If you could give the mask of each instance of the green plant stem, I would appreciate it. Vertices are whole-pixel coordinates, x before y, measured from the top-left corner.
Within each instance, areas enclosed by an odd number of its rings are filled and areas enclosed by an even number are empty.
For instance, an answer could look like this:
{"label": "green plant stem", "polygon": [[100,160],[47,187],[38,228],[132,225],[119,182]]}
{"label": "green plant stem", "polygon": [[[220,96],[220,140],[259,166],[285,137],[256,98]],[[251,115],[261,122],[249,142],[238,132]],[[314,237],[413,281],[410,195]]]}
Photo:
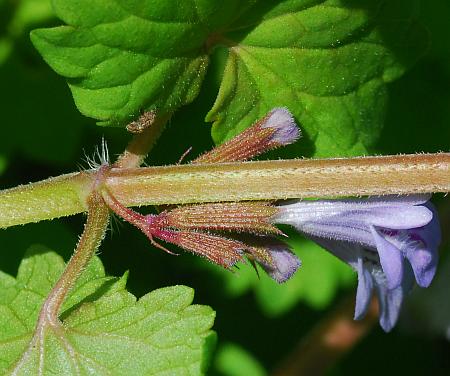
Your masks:
{"label": "green plant stem", "polygon": [[[295,198],[314,198],[365,195],[405,194],[443,192],[450,192],[450,153],[406,155],[375,157],[362,157],[342,159],[317,159],[260,161],[240,163],[206,164],[140,168],[112,168],[105,178],[105,184],[110,192],[124,205],[131,206],[250,200],[271,200]],[[0,228],[68,215],[86,211],[86,198],[91,190],[97,172],[92,170],[74,174],[70,174],[40,182],[0,191]]]}
{"label": "green plant stem", "polygon": [[[12,375],[18,374],[36,348],[39,353],[43,353],[45,346],[45,336],[51,331],[58,336],[69,352],[74,351],[64,339],[62,325],[58,317],[59,312],[62,304],[79,277],[98,248],[104,236],[107,226],[109,218],[109,210],[98,192],[93,192],[89,197],[87,201],[88,211],[88,215],[84,230],[73,255],[67,265],[61,276],[48,295],[40,311],[34,334],[27,348],[13,370]],[[41,374],[43,363],[39,357],[39,374]]]}
{"label": "green plant stem", "polygon": [[63,273],[47,298],[43,309],[48,315],[48,320],[52,322],[56,322],[58,313],[61,306],[68,293],[72,288],[80,275],[85,268],[92,257],[95,253],[104,237],[109,220],[109,209],[104,203],[100,194],[95,192],[88,198],[88,212],[87,221],[77,246]]}
{"label": "green plant stem", "polygon": [[172,114],[168,113],[163,115],[157,116],[151,125],[140,134],[134,137],[128,145],[126,149],[114,164],[115,167],[120,168],[131,168],[140,166],[148,153],[162,133],[168,120],[169,120]]}
{"label": "green plant stem", "polygon": [[18,186],[13,188],[0,191],[0,228],[5,228],[12,225],[23,224],[75,214],[89,210],[86,201],[92,188],[95,175],[93,171],[81,172],[62,175],[55,178],[50,178],[43,181]]}
{"label": "green plant stem", "polygon": [[112,169],[106,180],[106,184],[111,193],[124,205],[133,206],[156,204],[180,204],[202,202],[285,199],[296,198],[312,198],[365,195],[407,194],[431,192],[450,192],[450,154],[422,154],[414,155],[336,159],[282,160],[216,164],[189,165],[120,170]]}
{"label": "green plant stem", "polygon": [[[109,219],[109,210],[100,193],[111,166],[103,165],[94,170],[71,174],[49,179],[45,181],[18,187],[0,192],[0,214],[4,219],[9,214],[15,223],[24,223],[87,211],[88,215],[83,233],[73,254],[62,274],[45,300],[40,312],[33,336],[27,348],[12,370],[12,375],[18,375],[36,348],[40,354],[44,354],[46,334],[51,331],[60,339],[69,354],[76,352],[65,339],[63,333],[63,328],[58,316],[62,304],[100,245],[105,235]],[[140,165],[157,138],[161,133],[168,116],[156,120],[155,127],[133,138],[125,151],[119,158],[114,166],[121,167],[136,167]],[[39,374],[43,373],[44,366],[41,355],[39,355]],[[81,371],[77,369],[77,375]]]}
{"label": "green plant stem", "polygon": [[[109,219],[109,209],[103,199],[100,191],[107,175],[111,168],[109,165],[103,165],[92,174],[83,173],[71,176],[69,178],[83,181],[80,186],[85,188],[79,191],[78,199],[86,203],[88,216],[83,233],[73,255],[67,265],[62,275],[47,298],[43,307],[41,314],[45,314],[49,322],[55,325],[58,321],[58,312],[67,295],[86,266],[98,248],[105,235]],[[139,166],[143,161],[146,155],[162,132],[164,125],[170,116],[165,116],[156,119],[152,126],[133,138],[122,155],[120,156],[115,164],[118,168]],[[85,183],[89,174],[93,177],[88,180],[90,184]],[[85,196],[87,188],[89,188],[89,194]],[[82,197],[87,197],[84,201]]]}
{"label": "green plant stem", "polygon": [[[63,328],[58,317],[61,306],[83,271],[95,253],[104,237],[109,220],[109,210],[102,197],[100,192],[105,182],[105,177],[112,167],[108,165],[102,165],[98,169],[49,179],[45,181],[0,192],[4,204],[0,208],[3,215],[7,213],[15,218],[20,218],[35,221],[43,218],[38,216],[44,214],[44,218],[51,218],[57,215],[69,215],[77,212],[87,210],[88,214],[87,221],[82,235],[72,257],[42,306],[34,333],[27,349],[17,363],[12,375],[18,373],[36,348],[42,354],[44,350],[46,333],[50,330],[59,337],[69,353],[74,351],[62,336]],[[125,151],[119,158],[115,165],[119,167],[137,167],[143,160],[145,156],[161,133],[168,116],[157,120],[156,127],[133,138]],[[39,375],[44,364],[39,359]],[[36,210],[40,204],[44,206],[41,211]],[[17,203],[22,202],[22,207]]]}

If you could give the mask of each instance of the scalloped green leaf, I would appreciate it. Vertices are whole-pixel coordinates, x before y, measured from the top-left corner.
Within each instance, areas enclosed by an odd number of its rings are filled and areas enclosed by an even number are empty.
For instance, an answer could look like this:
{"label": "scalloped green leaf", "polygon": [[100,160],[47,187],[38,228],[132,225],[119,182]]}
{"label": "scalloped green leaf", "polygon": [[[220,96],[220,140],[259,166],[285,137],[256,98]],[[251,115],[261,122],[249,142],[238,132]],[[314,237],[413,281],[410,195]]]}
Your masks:
{"label": "scalloped green leaf", "polygon": [[[104,375],[195,375],[204,374],[209,346],[213,343],[214,335],[210,330],[216,314],[207,306],[192,305],[193,290],[184,286],[174,286],[155,290],[138,300],[125,289],[126,276],[120,278],[106,277],[100,259],[94,258],[79,280],[76,286],[64,304],[61,315],[64,325],[59,331],[47,326],[39,335],[34,332],[40,308],[45,298],[64,268],[64,263],[60,256],[41,246],[34,246],[28,253],[21,263],[16,279],[0,271],[0,374],[29,375],[33,374],[48,375],[53,374]],[[39,336],[35,346],[30,346],[30,340],[34,334]]]}
{"label": "scalloped green leaf", "polygon": [[59,74],[67,77],[76,105],[83,114],[100,120],[103,125],[112,125],[126,122],[133,115],[144,109],[154,109],[160,112],[168,112],[190,101],[196,96],[206,68],[207,58],[201,49],[209,31],[194,14],[195,6],[164,6],[163,2],[156,3],[154,8],[150,7],[150,2],[118,1],[54,0],[53,4],[57,16],[70,25],[47,29],[34,30],[31,34],[32,41],[49,65]]}
{"label": "scalloped green leaf", "polygon": [[268,7],[261,6],[261,2],[251,8],[232,25],[223,34],[222,42],[228,46],[229,52],[218,96],[206,119],[214,122],[212,132],[215,142],[219,143],[234,136],[276,106],[287,106],[297,118],[308,140],[314,145],[314,156],[354,155],[368,153],[375,142],[382,128],[387,98],[386,84],[401,76],[405,71],[423,52],[427,43],[427,35],[415,20],[417,1],[386,1],[372,0],[363,2],[338,0],[323,1],[303,0],[270,2]]}
{"label": "scalloped green leaf", "polygon": [[163,113],[172,111],[194,99],[197,95],[208,65],[207,42],[213,27],[218,27],[234,15],[238,2],[202,1],[179,2],[163,0],[88,0],[52,0],[56,15],[68,26],[34,30],[31,34],[31,40],[49,65],[59,74],[67,78],[77,107],[84,114],[99,120],[101,125],[123,125],[142,110],[153,110]]}

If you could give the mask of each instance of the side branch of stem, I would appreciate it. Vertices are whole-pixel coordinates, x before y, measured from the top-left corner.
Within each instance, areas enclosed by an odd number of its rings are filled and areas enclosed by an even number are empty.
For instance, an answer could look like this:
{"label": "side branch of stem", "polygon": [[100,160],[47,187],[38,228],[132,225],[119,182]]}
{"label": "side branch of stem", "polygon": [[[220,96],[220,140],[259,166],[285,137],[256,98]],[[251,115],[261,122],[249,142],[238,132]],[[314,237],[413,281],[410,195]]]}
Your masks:
{"label": "side branch of stem", "polygon": [[[63,328],[58,316],[62,305],[66,298],[98,248],[105,235],[109,219],[109,209],[102,197],[101,191],[105,183],[105,178],[112,167],[105,164],[94,170],[71,174],[49,179],[45,181],[5,190],[0,192],[0,228],[15,224],[19,224],[73,214],[87,210],[88,214],[84,229],[73,255],[67,264],[65,269],[45,300],[40,312],[34,333],[26,351],[16,364],[11,375],[17,375],[32,355],[34,351],[38,350],[38,375],[43,374],[45,341],[46,334],[50,329],[64,342],[69,353],[73,352],[72,347],[63,340]],[[158,128],[135,137],[124,152],[119,158],[116,167],[138,167],[160,134],[168,117],[163,121],[159,118]],[[75,364],[76,374],[81,372]]]}
{"label": "side branch of stem", "polygon": [[63,273],[49,295],[44,306],[48,311],[48,319],[52,321],[56,320],[60,308],[67,295],[70,291],[78,278],[85,268],[99,247],[104,237],[109,220],[109,210],[99,193],[95,192],[89,197],[88,202],[89,209],[86,223],[84,229],[77,246]]}
{"label": "side branch of stem", "polygon": [[[98,248],[105,233],[109,218],[109,210],[98,193],[94,191],[88,199],[88,216],[83,233],[72,257],[68,263],[63,273],[45,300],[40,312],[33,336],[27,348],[20,359],[19,359],[11,373],[13,376],[19,374],[31,357],[33,352],[38,352],[38,374],[43,375],[45,343],[45,338],[48,334],[50,330],[64,342],[63,333],[63,328],[58,316],[61,306],[75,284],[77,280]],[[72,350],[68,344],[70,352]]]}
{"label": "side branch of stem", "polygon": [[141,165],[150,150],[163,131],[165,126],[171,115],[170,113],[162,115],[158,115],[154,120],[153,123],[140,134],[135,136],[128,145],[126,149],[114,164],[115,167],[120,168],[128,168],[137,167]]}

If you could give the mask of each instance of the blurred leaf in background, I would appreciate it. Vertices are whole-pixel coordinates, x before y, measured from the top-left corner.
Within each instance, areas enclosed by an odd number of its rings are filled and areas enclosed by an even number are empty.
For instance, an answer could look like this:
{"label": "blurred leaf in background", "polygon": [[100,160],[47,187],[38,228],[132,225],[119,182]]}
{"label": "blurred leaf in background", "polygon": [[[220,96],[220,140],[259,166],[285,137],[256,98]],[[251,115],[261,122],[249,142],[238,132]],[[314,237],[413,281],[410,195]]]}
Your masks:
{"label": "blurred leaf in background", "polygon": [[426,290],[416,290],[414,295],[411,298],[404,319],[404,323],[408,330],[416,334],[428,336],[433,336],[439,338],[444,338],[450,341],[450,302],[448,288],[450,281],[450,265],[449,248],[447,247],[445,251],[445,256],[440,265],[438,274],[430,289]]}
{"label": "blurred leaf in background", "polygon": [[265,376],[267,373],[257,360],[243,348],[231,343],[224,343],[217,351],[215,359],[215,369],[223,375],[228,376]]}
{"label": "blurred leaf in background", "polygon": [[8,141],[0,144],[0,153],[11,159],[16,152],[31,159],[36,162],[47,163],[56,166],[71,163],[81,145],[81,128],[86,121],[74,108],[70,95],[62,79],[51,73],[41,60],[31,44],[28,34],[30,30],[39,25],[50,25],[56,21],[53,15],[50,2],[46,0],[30,0],[12,1],[6,0],[3,4],[5,19],[3,33],[0,37],[0,80],[4,90],[2,98],[2,105],[9,110],[3,112],[2,116],[3,132]]}
{"label": "blurred leaf in background", "polygon": [[450,3],[445,0],[438,0],[431,3],[426,1],[421,2],[420,19],[426,27],[429,33],[429,47],[425,56],[403,77],[390,85],[390,97],[385,125],[378,144],[377,149],[385,153],[397,153],[401,152],[410,153],[426,151],[449,151],[450,128],[450,44],[448,23],[450,15]]}

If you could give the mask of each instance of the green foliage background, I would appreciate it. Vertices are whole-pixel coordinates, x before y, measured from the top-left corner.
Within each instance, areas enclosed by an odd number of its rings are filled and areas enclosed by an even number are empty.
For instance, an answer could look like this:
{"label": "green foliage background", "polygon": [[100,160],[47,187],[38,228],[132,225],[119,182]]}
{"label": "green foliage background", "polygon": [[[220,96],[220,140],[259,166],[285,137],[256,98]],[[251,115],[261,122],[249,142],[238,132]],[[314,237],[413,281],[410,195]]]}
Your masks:
{"label": "green foliage background", "polygon": [[[276,157],[356,155],[366,153],[434,152],[449,149],[450,131],[450,42],[448,24],[450,5],[446,0],[415,2],[394,0],[388,13],[375,13],[382,1],[366,1],[362,7],[379,15],[369,22],[381,24],[377,33],[366,33],[360,30],[365,21],[355,1],[330,1],[350,10],[354,17],[348,19],[330,9],[320,15],[299,11],[300,19],[316,32],[299,41],[303,66],[289,64],[294,55],[264,55],[268,36],[273,36],[271,43],[283,47],[291,30],[278,29],[269,19],[280,17],[299,2],[293,1],[257,3],[247,2],[240,16],[233,21],[236,25],[259,25],[229,32],[226,37],[246,47],[229,56],[224,45],[205,55],[202,45],[209,29],[219,29],[229,21],[240,1],[230,2],[228,14],[210,10],[192,30],[180,30],[181,36],[191,36],[187,45],[184,38],[169,47],[148,40],[149,45],[167,52],[167,64],[160,76],[169,77],[183,75],[182,83],[172,82],[160,94],[151,83],[162,78],[151,76],[137,86],[149,91],[119,112],[113,103],[100,110],[85,88],[99,88],[114,72],[88,80],[79,78],[85,72],[56,66],[43,42],[61,43],[59,39],[47,31],[34,32],[33,40],[51,66],[61,74],[67,76],[78,106],[85,113],[115,127],[97,127],[94,120],[79,114],[64,79],[51,70],[30,42],[29,33],[33,29],[61,25],[47,0],[0,0],[0,73],[3,140],[0,144],[0,169],[1,189],[72,171],[82,162],[84,152],[90,156],[103,135],[108,142],[111,154],[120,153],[129,138],[121,126],[128,116],[146,106],[173,110],[184,104],[175,114],[162,138],[148,160],[150,164],[174,164],[189,146],[198,154],[239,131],[274,106],[285,105],[291,108],[305,131],[305,137],[297,145],[270,155]],[[278,286],[263,275],[260,281],[249,267],[243,266],[235,276],[188,255],[171,257],[151,247],[143,236],[127,225],[118,225],[102,244],[100,257],[108,275],[121,276],[129,269],[128,290],[139,297],[156,288],[178,284],[190,286],[196,291],[195,302],[211,306],[217,313],[214,329],[218,334],[218,350],[212,364],[211,374],[232,375],[261,375],[272,370],[341,298],[354,293],[354,276],[348,268],[317,247],[292,234],[291,240],[304,264],[302,268],[287,285]],[[428,304],[425,309],[414,297],[400,326],[387,336],[378,327],[330,371],[330,375],[423,373],[448,374],[450,367],[448,355],[450,348],[438,328],[429,336],[418,330],[417,317],[434,320],[439,305]],[[35,243],[41,243],[68,258],[82,228],[83,216],[4,230],[0,231],[0,269],[14,276],[26,250]],[[343,43],[353,43],[383,41],[378,60],[364,59],[371,51],[362,49],[357,56],[351,50],[342,56],[319,56],[317,49],[328,45],[319,26],[330,27],[336,40],[351,34]],[[446,242],[442,250],[443,259],[448,258],[449,203],[437,196]],[[63,1],[55,1],[60,18],[69,23],[89,22],[88,16],[74,20],[60,16],[70,11]],[[340,68],[351,56],[357,63],[345,67],[356,77],[354,82],[341,82],[349,76]],[[388,22],[388,18],[414,20],[407,30]],[[182,61],[169,53],[180,45],[187,49]],[[311,61],[318,62],[316,71],[309,70]],[[323,19],[334,19],[335,23],[322,25]],[[153,63],[137,61],[137,68]],[[429,35],[424,34],[420,25],[424,25]],[[183,8],[175,16],[183,16]],[[401,31],[408,37],[399,38]]]}

